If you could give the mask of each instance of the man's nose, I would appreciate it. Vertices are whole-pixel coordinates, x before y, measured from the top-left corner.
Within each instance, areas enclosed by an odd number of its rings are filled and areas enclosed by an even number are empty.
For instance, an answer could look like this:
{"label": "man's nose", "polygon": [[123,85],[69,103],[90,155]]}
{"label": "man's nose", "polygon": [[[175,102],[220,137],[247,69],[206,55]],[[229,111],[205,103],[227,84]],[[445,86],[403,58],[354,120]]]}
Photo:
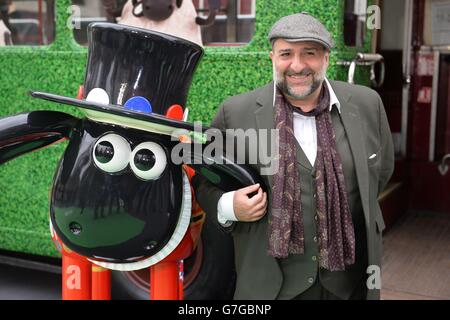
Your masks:
{"label": "man's nose", "polygon": [[306,66],[304,59],[300,55],[296,55],[293,60],[290,66],[290,67],[294,72],[298,72],[298,73],[302,71]]}

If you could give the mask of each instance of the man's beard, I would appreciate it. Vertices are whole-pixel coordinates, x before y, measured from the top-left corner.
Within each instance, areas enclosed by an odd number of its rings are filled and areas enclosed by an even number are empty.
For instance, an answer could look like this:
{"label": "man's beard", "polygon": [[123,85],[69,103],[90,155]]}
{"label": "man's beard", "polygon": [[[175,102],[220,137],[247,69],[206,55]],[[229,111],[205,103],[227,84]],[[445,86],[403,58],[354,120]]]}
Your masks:
{"label": "man's beard", "polygon": [[[286,96],[294,100],[301,100],[313,93],[316,89],[320,87],[322,83],[325,78],[327,66],[325,64],[322,69],[315,73],[312,69],[308,68],[303,69],[301,72],[297,73],[293,72],[291,69],[287,69],[283,74],[279,74],[275,69],[275,66],[273,66],[273,72],[274,80],[277,86],[282,93]],[[296,75],[301,76],[305,76],[309,74],[313,75],[312,76],[312,83],[307,87],[299,92],[294,88],[289,85],[286,79],[287,76]]]}

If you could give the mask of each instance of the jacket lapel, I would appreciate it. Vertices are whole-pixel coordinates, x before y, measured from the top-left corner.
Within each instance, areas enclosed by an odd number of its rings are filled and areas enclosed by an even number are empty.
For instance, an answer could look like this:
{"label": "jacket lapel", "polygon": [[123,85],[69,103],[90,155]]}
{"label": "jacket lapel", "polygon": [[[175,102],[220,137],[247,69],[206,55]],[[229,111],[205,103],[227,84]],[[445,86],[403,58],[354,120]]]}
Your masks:
{"label": "jacket lapel", "polygon": [[[274,114],[273,110],[274,88],[274,83],[273,81],[264,87],[263,87],[256,99],[256,109],[254,113],[255,115],[257,135],[260,138],[264,136],[260,135],[261,130],[267,130],[267,139],[263,141],[258,140],[259,145],[258,148],[267,148],[265,154],[268,155],[270,154],[271,146],[271,132],[274,128],[274,119],[273,121]],[[267,179],[268,186],[271,187],[273,183],[273,175],[267,175],[262,177]]]}
{"label": "jacket lapel", "polygon": [[254,113],[255,113],[257,129],[264,129],[269,130],[274,129],[273,117],[274,117],[273,107],[274,91],[274,82],[270,82],[269,84],[262,88],[259,94],[256,99],[257,108]]}
{"label": "jacket lapel", "polygon": [[338,98],[341,105],[341,117],[345,131],[347,135],[354,161],[356,174],[364,213],[365,216],[366,228],[369,228],[369,189],[368,170],[365,147],[363,138],[365,133],[362,127],[362,120],[357,106],[350,102],[351,100],[351,95],[344,91],[339,90],[339,89],[331,80],[330,83]]}

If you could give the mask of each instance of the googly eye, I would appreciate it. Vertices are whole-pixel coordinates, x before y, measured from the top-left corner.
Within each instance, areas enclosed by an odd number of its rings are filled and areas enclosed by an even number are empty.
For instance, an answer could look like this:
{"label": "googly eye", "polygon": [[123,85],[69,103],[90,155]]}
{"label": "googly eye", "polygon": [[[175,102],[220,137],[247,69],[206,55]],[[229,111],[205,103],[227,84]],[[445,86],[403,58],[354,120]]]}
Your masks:
{"label": "googly eye", "polygon": [[124,138],[119,135],[115,134],[107,134],[99,139],[96,143],[93,149],[93,156],[94,162],[98,168],[106,172],[111,173],[115,173],[125,169],[128,164],[129,159],[131,151],[131,148],[129,144]]}
{"label": "googly eye", "polygon": [[159,144],[152,142],[145,142],[138,145],[132,152],[130,162],[130,166],[135,175],[140,178],[144,180],[154,180],[160,177],[160,176],[166,168],[167,162],[166,154],[163,148]]}

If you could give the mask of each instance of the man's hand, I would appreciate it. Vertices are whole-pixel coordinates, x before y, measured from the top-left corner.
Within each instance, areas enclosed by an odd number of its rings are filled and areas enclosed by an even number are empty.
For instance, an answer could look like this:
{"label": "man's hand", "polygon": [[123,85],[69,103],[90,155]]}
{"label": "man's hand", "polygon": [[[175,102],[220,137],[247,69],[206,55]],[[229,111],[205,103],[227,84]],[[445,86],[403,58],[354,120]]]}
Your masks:
{"label": "man's hand", "polygon": [[[249,222],[253,222],[258,220],[262,218],[266,212],[267,206],[267,196],[266,192],[263,192],[259,184],[255,184],[235,191],[233,199],[233,207],[235,215],[238,221]],[[255,192],[258,192],[251,198],[247,195]]]}

